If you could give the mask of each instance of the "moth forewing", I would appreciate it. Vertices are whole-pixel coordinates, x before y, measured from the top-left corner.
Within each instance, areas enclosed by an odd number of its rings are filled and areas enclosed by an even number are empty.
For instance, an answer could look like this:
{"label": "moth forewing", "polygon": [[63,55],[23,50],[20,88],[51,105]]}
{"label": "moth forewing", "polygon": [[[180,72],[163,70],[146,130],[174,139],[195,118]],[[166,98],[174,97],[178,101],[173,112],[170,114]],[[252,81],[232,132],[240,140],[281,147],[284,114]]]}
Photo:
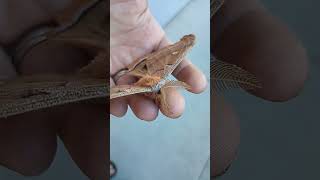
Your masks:
{"label": "moth forewing", "polygon": [[162,88],[173,87],[179,87],[189,89],[190,87],[185,83],[177,81],[167,81],[168,76],[172,73],[185,57],[189,49],[191,49],[195,43],[195,36],[192,34],[182,37],[177,43],[170,45],[150,54],[138,59],[128,66],[127,70],[120,71],[121,75],[131,75],[140,78],[135,85],[127,86],[116,86],[111,88],[111,93],[110,98],[113,99],[119,97],[126,96],[134,94],[150,92],[157,94]]}
{"label": "moth forewing", "polygon": [[[17,89],[12,89],[9,87],[5,87],[5,91],[0,92],[0,118],[6,117],[32,111],[75,102],[94,99],[101,98],[105,98],[109,96],[108,90],[109,88],[106,84],[94,83],[86,83],[76,82],[69,85],[56,84],[52,82],[53,84],[44,83],[43,86],[41,83],[33,84],[23,84]],[[12,90],[8,91],[10,89]]]}
{"label": "moth forewing", "polygon": [[211,74],[212,86],[211,90],[213,93],[217,93],[233,88],[241,88],[247,90],[255,89],[257,88],[261,88],[261,84],[256,77],[251,73],[233,64],[232,64],[222,61],[215,59],[213,55],[211,58],[211,70]]}
{"label": "moth forewing", "polygon": [[186,83],[181,81],[171,80],[169,81],[168,81],[163,85],[162,89],[171,88],[182,88],[188,90],[192,89],[191,88],[191,86]]}
{"label": "moth forewing", "polygon": [[112,87],[110,91],[110,99],[113,99],[130,95],[142,93],[149,93],[153,92],[153,91],[152,87],[146,87],[130,85],[117,85],[119,86]]}
{"label": "moth forewing", "polygon": [[172,73],[175,69],[181,62],[183,60],[189,49],[191,49],[195,43],[195,36],[192,34],[183,36],[178,42],[171,45],[165,47],[159,50],[140,58],[130,65],[128,67],[127,74],[132,75],[143,74],[147,74],[151,76],[157,76],[163,78],[165,78]]}
{"label": "moth forewing", "polygon": [[166,61],[165,59],[166,64],[165,68],[163,72],[162,78],[166,78],[170,75],[172,74],[172,73],[177,67],[184,59],[189,50],[194,46],[196,38],[195,39],[195,35],[191,34],[189,35],[185,35],[185,36],[181,38],[181,40],[177,43],[168,48],[170,50],[170,54],[166,57]]}

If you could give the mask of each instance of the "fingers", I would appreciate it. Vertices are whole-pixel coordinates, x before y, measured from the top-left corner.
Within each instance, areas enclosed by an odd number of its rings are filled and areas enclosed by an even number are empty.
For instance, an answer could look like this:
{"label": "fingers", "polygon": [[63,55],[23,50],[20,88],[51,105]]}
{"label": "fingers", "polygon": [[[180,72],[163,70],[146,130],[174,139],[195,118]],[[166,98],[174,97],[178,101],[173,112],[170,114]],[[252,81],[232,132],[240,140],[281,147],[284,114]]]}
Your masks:
{"label": "fingers", "polygon": [[[150,121],[154,120],[158,116],[158,112],[159,110],[153,99],[150,98],[143,95],[130,95],[132,96],[118,98],[113,100],[111,100],[110,105],[110,110],[113,115],[117,114],[119,118],[120,117],[123,116],[127,112],[128,104],[129,104],[132,110],[137,117],[142,120]],[[135,82],[135,78],[128,76],[122,76],[117,82],[117,84],[121,85],[122,84],[131,84]],[[112,79],[111,83],[113,87],[114,83]]]}
{"label": "fingers", "polygon": [[0,164],[25,176],[32,176],[39,175],[49,168],[55,156],[57,143],[56,140],[56,130],[54,122],[52,120],[53,115],[48,115],[48,112],[42,111],[36,111],[6,118],[0,119]]}
{"label": "fingers", "polygon": [[106,111],[106,105],[89,104],[74,104],[62,107],[63,112],[62,114],[60,127],[61,127],[59,134],[72,158],[83,172],[91,179],[102,180],[106,179],[109,169],[109,156],[108,152],[109,144],[109,132],[108,130],[109,122],[107,119],[109,115]]}
{"label": "fingers", "polygon": [[[126,98],[116,98],[118,99],[110,100],[110,113],[115,116],[117,117],[121,117],[125,115],[127,111],[128,106],[127,103]],[[111,77],[110,80],[110,87],[113,87],[115,84]]]}
{"label": "fingers", "polygon": [[211,133],[212,131],[211,140],[211,163],[212,167],[211,176],[215,177],[224,174],[236,157],[236,153],[237,153],[240,142],[240,128],[238,120],[235,114],[229,104],[225,103],[223,99],[212,96],[212,104],[211,108],[212,114]]}
{"label": "fingers", "polygon": [[158,107],[155,103],[153,99],[150,98],[143,95],[134,95],[129,98],[129,103],[132,110],[137,117],[142,120],[150,121],[155,120],[158,115],[159,108]]}
{"label": "fingers", "polygon": [[186,64],[188,63],[188,65],[182,66],[184,65],[180,66],[184,68],[178,69],[181,70],[176,72],[175,73],[175,77],[176,75],[177,79],[186,83],[191,86],[191,90],[190,91],[194,93],[200,93],[204,91],[206,89],[207,85],[207,80],[205,76],[197,67],[192,64],[191,63],[185,62]]}
{"label": "fingers", "polygon": [[185,107],[185,101],[184,97],[180,94],[176,88],[167,88],[164,90],[162,90],[160,95],[161,99],[161,104],[160,109],[163,114],[170,118],[177,118],[181,116],[184,111]]}
{"label": "fingers", "polygon": [[[153,120],[157,117],[158,113],[159,107],[157,107],[153,100],[144,96],[140,95],[134,95],[127,98],[121,98],[111,101],[111,114],[118,116],[122,116],[127,112],[126,99],[135,115],[140,119],[149,121]],[[174,72],[173,75],[177,77],[177,79],[186,83],[191,87],[190,91],[194,93],[200,93],[205,90],[207,85],[207,81],[204,74],[198,69],[188,60],[183,60]],[[167,97],[165,101],[166,105],[161,107],[161,112],[168,117],[173,118],[179,117],[183,113],[185,105],[185,101],[183,97],[179,94],[177,90],[173,88],[168,88],[168,93],[164,96]],[[164,37],[160,43],[158,48],[162,48],[171,44],[168,39]],[[128,84],[128,80],[123,80],[123,84]],[[121,84],[119,81],[117,84]],[[162,99],[161,102],[165,102]]]}
{"label": "fingers", "polygon": [[[190,91],[194,93],[201,93],[205,89],[207,85],[207,81],[204,74],[194,66],[191,62],[187,60],[183,60],[174,72],[174,75],[181,81],[187,83],[191,87]],[[166,116],[170,118],[177,118],[181,116],[184,110],[185,106],[185,102],[184,97],[180,94],[176,88],[167,88],[163,93],[160,101],[162,104],[160,107],[161,112]],[[146,97],[140,96],[131,96],[129,102],[130,100],[130,106],[133,111],[138,118],[146,120],[154,120],[157,116],[158,112],[158,108],[154,102],[154,101]],[[165,36],[158,48],[162,48],[171,44]]]}
{"label": "fingers", "polygon": [[124,98],[117,98],[119,99],[111,100],[110,101],[110,113],[115,116],[118,117],[123,117],[126,113],[128,108],[126,99]]}
{"label": "fingers", "polygon": [[[191,87],[190,91],[194,93],[200,93],[204,91],[206,89],[207,85],[207,81],[205,75],[195,66],[188,60],[186,59],[184,59],[175,70],[173,73],[173,74],[177,79],[186,83],[191,86]],[[164,37],[161,42],[159,46],[159,48],[162,48],[172,44],[168,39],[167,37]]]}

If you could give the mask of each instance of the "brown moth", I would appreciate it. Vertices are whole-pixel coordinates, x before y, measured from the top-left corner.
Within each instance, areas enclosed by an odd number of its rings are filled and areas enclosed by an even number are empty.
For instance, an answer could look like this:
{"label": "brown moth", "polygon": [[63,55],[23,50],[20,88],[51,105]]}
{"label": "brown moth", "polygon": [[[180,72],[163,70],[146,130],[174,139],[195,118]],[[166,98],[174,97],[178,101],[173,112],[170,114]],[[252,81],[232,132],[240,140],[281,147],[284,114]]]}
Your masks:
{"label": "brown moth", "polygon": [[[235,88],[240,88],[248,90],[259,88],[261,88],[261,84],[260,83],[254,75],[235,65],[216,59],[212,53],[211,56],[211,74],[210,74],[212,86],[211,91],[213,93],[218,93],[228,89]],[[211,14],[211,18],[215,15],[222,6],[224,2],[224,0],[211,0],[210,3]]]}
{"label": "brown moth", "polygon": [[121,85],[113,87],[111,89],[110,99],[126,96],[134,94],[145,93],[155,99],[165,113],[170,113],[166,100],[167,94],[167,88],[174,87],[189,89],[190,87],[185,83],[181,81],[168,80],[168,78],[185,57],[188,51],[192,48],[195,43],[195,36],[192,34],[183,36],[180,41],[174,44],[168,46],[157,51],[140,58],[130,65],[127,69],[122,71],[116,79],[124,75],[128,75],[133,76],[139,78],[137,82],[132,85]]}

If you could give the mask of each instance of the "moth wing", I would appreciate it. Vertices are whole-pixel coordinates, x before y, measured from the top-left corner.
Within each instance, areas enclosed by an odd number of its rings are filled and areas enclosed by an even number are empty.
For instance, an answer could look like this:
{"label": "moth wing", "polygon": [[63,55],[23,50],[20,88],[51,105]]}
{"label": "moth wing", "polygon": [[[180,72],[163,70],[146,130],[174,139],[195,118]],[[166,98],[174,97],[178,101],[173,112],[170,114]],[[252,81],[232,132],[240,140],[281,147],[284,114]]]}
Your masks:
{"label": "moth wing", "polygon": [[226,90],[234,88],[240,88],[248,90],[257,88],[261,88],[261,85],[257,78],[252,74],[235,65],[218,60],[213,57],[212,58],[213,62],[211,64],[211,82],[212,86],[211,91],[214,93],[218,93],[223,91]]}
{"label": "moth wing", "polygon": [[171,74],[184,59],[189,50],[194,46],[195,42],[195,36],[192,34],[188,35],[186,35],[180,39],[181,40],[177,42],[164,48],[157,52],[157,55],[149,61],[147,61],[148,72],[149,71],[151,75],[157,76],[163,78],[165,78]]}
{"label": "moth wing", "polygon": [[130,85],[118,85],[120,86],[115,86],[111,88],[110,93],[110,99],[113,99],[125,96],[136,94],[143,93],[152,92],[152,88],[150,87],[145,87]]}
{"label": "moth wing", "polygon": [[195,42],[195,36],[192,34],[184,36],[181,40],[171,45],[165,47],[142,58],[141,58],[134,63],[128,67],[129,71],[129,74],[134,75],[140,75],[147,74],[151,76],[155,76],[165,78],[172,73],[185,57],[187,53],[193,46]]}
{"label": "moth wing", "polygon": [[175,88],[181,88],[186,89],[188,90],[192,88],[187,84],[185,82],[173,80],[171,80],[167,82],[162,88],[163,89],[172,87]]}
{"label": "moth wing", "polygon": [[0,85],[0,118],[6,117],[23,113],[52,107],[69,103],[81,101],[86,100],[91,100],[99,98],[107,98],[109,94],[108,91],[109,87],[105,81],[97,82],[86,81],[68,82],[57,81],[47,82],[23,82],[5,83]]}

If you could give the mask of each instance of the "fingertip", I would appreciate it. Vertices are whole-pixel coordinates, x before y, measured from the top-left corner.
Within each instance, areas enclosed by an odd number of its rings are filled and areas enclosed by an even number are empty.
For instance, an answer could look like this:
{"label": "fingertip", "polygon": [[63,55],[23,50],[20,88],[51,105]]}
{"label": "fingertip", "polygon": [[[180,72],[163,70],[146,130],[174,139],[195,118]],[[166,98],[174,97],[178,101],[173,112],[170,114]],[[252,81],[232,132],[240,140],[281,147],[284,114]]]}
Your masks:
{"label": "fingertip", "polygon": [[163,93],[165,93],[165,98],[160,100],[165,101],[166,101],[166,108],[163,101],[161,107],[160,109],[162,113],[166,116],[170,118],[175,119],[179,118],[183,113],[185,108],[185,101],[184,97],[180,94],[176,88],[167,88]]}
{"label": "fingertip", "polygon": [[158,107],[153,100],[149,98],[142,95],[136,95],[131,97],[130,98],[129,103],[130,107],[135,115],[140,119],[146,121],[152,121],[156,119],[158,115],[159,108]]}
{"label": "fingertip", "polygon": [[177,75],[177,79],[186,83],[191,86],[191,89],[188,91],[190,91],[197,94],[203,92],[207,87],[207,79],[205,75],[195,66],[193,64],[189,64],[189,65],[183,68]]}
{"label": "fingertip", "polygon": [[128,106],[125,98],[117,98],[119,99],[111,100],[110,103],[110,113],[115,116],[121,118],[119,117],[123,117],[126,113],[128,109]]}

